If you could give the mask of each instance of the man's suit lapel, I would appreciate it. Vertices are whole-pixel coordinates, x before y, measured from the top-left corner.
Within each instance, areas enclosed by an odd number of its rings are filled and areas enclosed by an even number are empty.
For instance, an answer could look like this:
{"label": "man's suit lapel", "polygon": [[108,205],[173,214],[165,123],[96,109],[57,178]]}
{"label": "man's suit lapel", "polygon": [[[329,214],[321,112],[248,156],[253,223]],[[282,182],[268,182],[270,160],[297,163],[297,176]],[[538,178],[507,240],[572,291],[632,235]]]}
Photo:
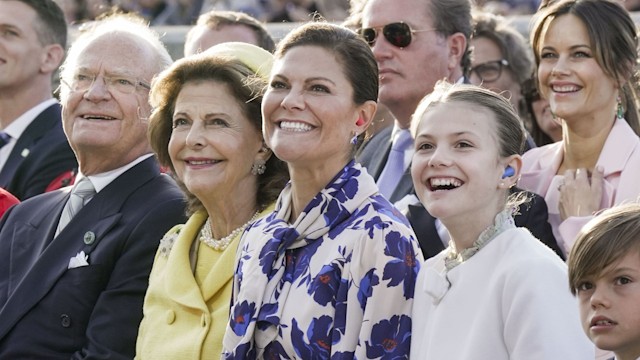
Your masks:
{"label": "man's suit lapel", "polygon": [[[25,277],[15,288],[3,309],[0,310],[0,339],[4,336],[20,318],[44,297],[68,268],[70,258],[75,256],[82,250],[88,256],[91,264],[91,252],[118,221],[121,216],[120,211],[124,202],[135,190],[159,174],[159,169],[153,158],[149,158],[130,169],[116,179],[100,192],[74,217],[66,228],[49,244],[35,261]],[[48,242],[53,236],[63,207],[68,195],[62,203],[58,202],[57,206],[47,206],[45,212],[56,210],[56,216],[44,214],[38,216],[42,220],[34,225],[27,237],[14,237],[13,242],[28,239],[41,239]],[[16,259],[16,261],[29,261],[26,259]],[[31,255],[37,257],[38,253]]]}
{"label": "man's suit lapel", "polygon": [[36,117],[17,140],[16,143],[0,173],[0,186],[5,187],[10,183],[17,169],[28,154],[31,148],[38,139],[46,134],[56,123],[61,121],[61,109],[60,105],[56,103],[47,108]]}
{"label": "man's suit lapel", "polygon": [[402,175],[399,182],[394,191],[389,199],[392,204],[400,200],[410,193],[413,193],[413,183],[410,171],[410,166]]}
{"label": "man's suit lapel", "polygon": [[417,205],[409,205],[407,217],[408,217],[418,240],[425,259],[435,256],[445,248],[437,231],[435,223],[435,218],[431,215],[426,210],[421,204]]}
{"label": "man's suit lapel", "polygon": [[388,127],[380,131],[382,132],[377,136],[380,136],[380,141],[375,144],[369,144],[369,146],[372,146],[372,150],[378,152],[383,152],[382,156],[373,156],[370,163],[367,167],[367,170],[372,177],[377,181],[385,165],[391,149],[391,133],[392,127]]}

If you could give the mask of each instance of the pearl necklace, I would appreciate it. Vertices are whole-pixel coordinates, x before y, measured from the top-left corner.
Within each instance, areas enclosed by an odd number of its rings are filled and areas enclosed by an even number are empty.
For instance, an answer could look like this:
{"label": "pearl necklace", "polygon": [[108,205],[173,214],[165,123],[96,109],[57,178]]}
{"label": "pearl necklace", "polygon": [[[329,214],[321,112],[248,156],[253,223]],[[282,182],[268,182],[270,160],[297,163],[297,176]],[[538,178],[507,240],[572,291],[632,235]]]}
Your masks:
{"label": "pearl necklace", "polygon": [[253,221],[257,219],[259,213],[257,210],[256,212],[249,221],[234,230],[228,235],[220,239],[215,239],[212,234],[210,217],[208,217],[200,232],[199,240],[208,246],[212,248],[217,251],[224,251],[235,237],[242,233]]}

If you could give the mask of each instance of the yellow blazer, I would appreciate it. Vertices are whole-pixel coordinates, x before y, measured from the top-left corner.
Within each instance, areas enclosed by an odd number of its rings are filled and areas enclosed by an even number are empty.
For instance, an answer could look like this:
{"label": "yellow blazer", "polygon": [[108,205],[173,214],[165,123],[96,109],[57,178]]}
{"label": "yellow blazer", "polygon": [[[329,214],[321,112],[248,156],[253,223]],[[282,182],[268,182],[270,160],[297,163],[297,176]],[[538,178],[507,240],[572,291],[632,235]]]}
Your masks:
{"label": "yellow blazer", "polygon": [[[228,321],[236,250],[241,236],[236,236],[225,251],[219,253],[209,274],[202,282],[202,288],[197,284],[189,261],[190,249],[207,217],[206,211],[199,211],[192,215],[185,225],[178,225],[169,231],[164,237],[157,252],[149,280],[149,286],[145,297],[143,312],[144,317],[140,325],[136,346],[136,359],[160,359],[181,360],[220,359],[224,332]],[[274,209],[271,205],[259,215],[263,216]]]}

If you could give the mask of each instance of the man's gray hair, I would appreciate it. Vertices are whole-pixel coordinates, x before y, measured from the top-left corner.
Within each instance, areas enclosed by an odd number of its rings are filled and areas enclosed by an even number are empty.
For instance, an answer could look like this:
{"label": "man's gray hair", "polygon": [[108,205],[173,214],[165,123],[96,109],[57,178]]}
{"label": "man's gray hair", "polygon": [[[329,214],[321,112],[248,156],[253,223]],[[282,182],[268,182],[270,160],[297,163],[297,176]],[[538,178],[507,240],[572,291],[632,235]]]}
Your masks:
{"label": "man's gray hair", "polygon": [[[107,35],[111,36],[120,34],[130,36],[141,40],[149,46],[155,54],[154,59],[148,59],[152,64],[155,60],[154,69],[154,73],[158,73],[170,66],[174,62],[160,38],[159,34],[150,28],[145,20],[138,16],[130,14],[115,14],[96,21],[85,24],[80,28],[78,36],[72,44],[68,52],[67,58],[60,68],[60,79],[67,82],[71,80],[77,67],[77,61],[81,53],[92,43],[97,39]],[[68,93],[68,89],[62,87],[61,94],[61,98],[65,98]],[[114,56],[119,56],[119,54],[114,54]]]}

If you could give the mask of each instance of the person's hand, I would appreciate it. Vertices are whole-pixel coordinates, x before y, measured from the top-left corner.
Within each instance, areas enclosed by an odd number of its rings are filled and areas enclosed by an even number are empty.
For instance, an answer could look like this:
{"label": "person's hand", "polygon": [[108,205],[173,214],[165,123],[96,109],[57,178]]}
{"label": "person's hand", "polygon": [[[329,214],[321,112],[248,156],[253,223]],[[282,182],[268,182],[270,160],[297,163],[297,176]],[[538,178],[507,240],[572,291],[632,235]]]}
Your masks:
{"label": "person's hand", "polygon": [[589,178],[588,169],[581,168],[574,170],[567,170],[564,175],[564,182],[559,188],[560,195],[559,198],[559,209],[561,218],[563,221],[569,217],[574,216],[588,216],[599,210],[603,189],[603,169],[598,166]]}

